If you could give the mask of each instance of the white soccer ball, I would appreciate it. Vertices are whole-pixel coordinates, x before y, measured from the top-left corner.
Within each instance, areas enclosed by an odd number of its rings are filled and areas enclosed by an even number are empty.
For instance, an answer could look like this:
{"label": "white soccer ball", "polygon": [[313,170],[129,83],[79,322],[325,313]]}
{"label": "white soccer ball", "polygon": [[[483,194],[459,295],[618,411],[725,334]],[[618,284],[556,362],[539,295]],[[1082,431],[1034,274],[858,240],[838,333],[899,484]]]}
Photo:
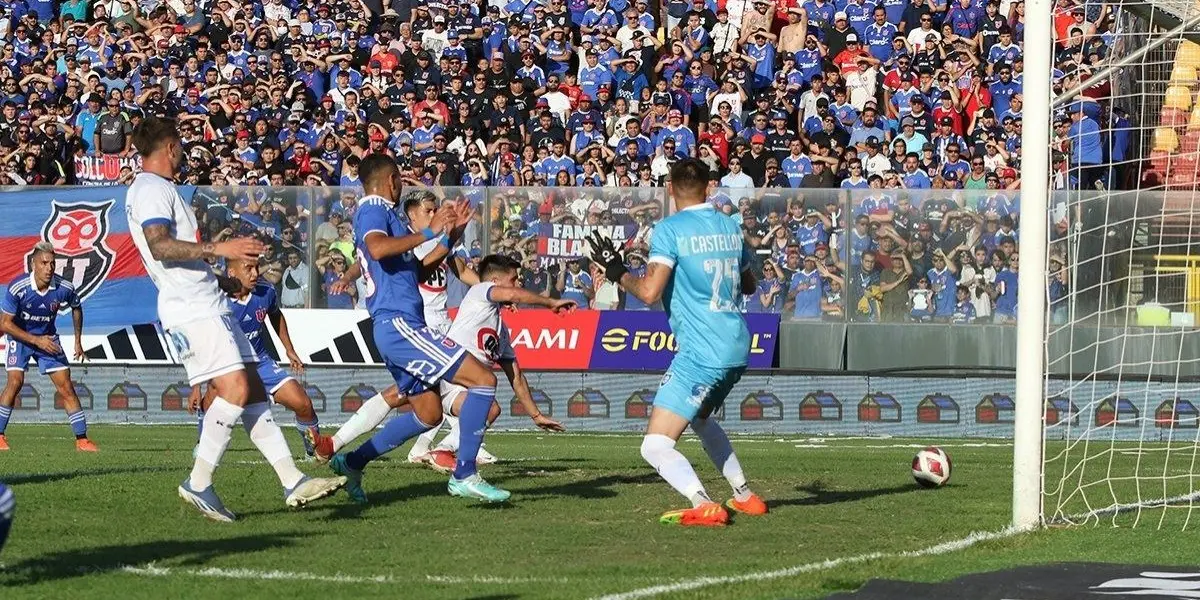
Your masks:
{"label": "white soccer ball", "polygon": [[912,474],[916,482],[923,487],[932,488],[940,487],[948,482],[951,476],[951,461],[949,457],[941,448],[932,446],[919,451],[912,461]]}

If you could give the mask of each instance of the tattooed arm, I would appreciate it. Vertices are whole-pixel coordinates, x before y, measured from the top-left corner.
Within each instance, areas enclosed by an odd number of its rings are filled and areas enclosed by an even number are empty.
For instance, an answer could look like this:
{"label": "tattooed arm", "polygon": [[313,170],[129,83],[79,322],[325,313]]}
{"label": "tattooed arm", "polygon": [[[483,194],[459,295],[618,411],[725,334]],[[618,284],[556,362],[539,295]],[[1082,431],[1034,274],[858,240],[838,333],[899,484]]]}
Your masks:
{"label": "tattooed arm", "polygon": [[177,261],[200,260],[218,257],[234,259],[256,260],[267,248],[256,238],[235,238],[221,242],[208,242],[196,243],[175,239],[170,233],[169,227],[165,224],[156,223],[143,226],[142,230],[149,250],[156,261]]}

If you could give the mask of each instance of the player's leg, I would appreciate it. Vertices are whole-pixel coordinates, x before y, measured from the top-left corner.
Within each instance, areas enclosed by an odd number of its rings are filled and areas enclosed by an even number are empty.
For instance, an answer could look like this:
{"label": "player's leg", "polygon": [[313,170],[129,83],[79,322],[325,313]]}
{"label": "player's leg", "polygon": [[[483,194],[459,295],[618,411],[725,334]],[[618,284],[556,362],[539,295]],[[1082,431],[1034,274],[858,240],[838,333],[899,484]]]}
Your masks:
{"label": "player's leg", "polygon": [[717,420],[708,417],[721,406],[734,385],[740,380],[745,368],[737,368],[729,371],[727,376],[718,383],[710,393],[709,400],[690,424],[693,430],[700,439],[705,452],[732,487],[734,496],[724,504],[729,508],[743,514],[758,515],[767,514],[767,505],[761,498],[750,490],[739,460],[734,451],[727,435]]}
{"label": "player's leg", "polygon": [[[423,464],[427,461],[431,446],[435,437],[442,427],[434,427],[418,436],[415,440],[408,453],[407,460],[410,463]],[[443,425],[450,425],[449,421],[453,418],[448,415],[443,415]]]}
{"label": "player's leg", "polygon": [[641,448],[642,457],[679,493],[690,501],[693,508],[668,512],[661,517],[660,522],[672,524],[712,526],[724,525],[728,518],[726,511],[711,500],[689,461],[675,447],[679,438],[704,404],[715,381],[709,381],[704,369],[688,366],[676,360],[665,375],[657,393]]}
{"label": "player's leg", "polygon": [[86,416],[79,402],[70,374],[69,368],[65,366],[42,366],[55,388],[57,393],[63,400],[64,409],[76,440],[76,450],[86,452],[97,452],[99,448],[87,437],[87,427]]}
{"label": "player's leg", "polygon": [[405,378],[406,373],[397,378],[400,388],[409,390],[406,403],[412,408],[392,418],[373,436],[353,451],[335,456],[329,463],[334,472],[347,478],[346,490],[353,501],[363,503],[368,499],[362,487],[363,472],[367,464],[400,446],[410,439],[439,424],[442,416],[437,394],[430,390],[417,392],[421,384]]}
{"label": "player's leg", "polygon": [[6,439],[6,431],[16,399],[23,386],[25,373],[23,369],[15,369],[10,367],[6,373],[7,377],[4,388],[0,395],[0,450],[8,450],[9,446]]}
{"label": "player's leg", "polygon": [[284,370],[273,361],[263,361],[257,364],[257,372],[267,392],[275,402],[293,412],[296,420],[295,427],[303,444],[306,457],[314,457],[313,442],[320,437],[318,419],[311,400],[302,386]]}
{"label": "player's leg", "polygon": [[8,536],[12,523],[15,510],[15,498],[13,492],[0,481],[0,549],[2,549]]}
{"label": "player's leg", "polygon": [[[442,394],[443,408],[446,414],[446,420],[454,419],[448,433],[433,451],[429,453],[428,464],[436,470],[446,473],[452,472],[455,466],[456,456],[460,441],[458,421],[457,417],[466,398],[466,389],[459,385],[447,382],[442,382]],[[479,465],[494,463],[497,459],[481,446],[476,461]],[[493,401],[487,420],[489,428],[500,415],[500,407],[498,402]]]}
{"label": "player's leg", "polygon": [[460,440],[454,471],[447,490],[453,495],[476,498],[488,502],[501,502],[507,500],[511,494],[493,486],[482,479],[477,472],[477,457],[495,400],[496,380],[494,373],[471,355],[465,355],[461,365],[447,379],[453,383],[466,389],[466,395],[458,409]]}
{"label": "player's leg", "polygon": [[362,404],[358,410],[330,437],[320,436],[314,444],[315,456],[319,462],[327,461],[343,448],[347,446],[357,438],[379,426],[393,409],[406,405],[408,401],[407,396],[400,393],[397,385],[393,384],[381,392],[376,394]]}
{"label": "player's leg", "polygon": [[0,450],[8,450],[9,446],[6,438],[6,429],[14,406],[24,384],[24,376],[32,353],[30,348],[19,342],[10,339],[7,345],[6,364],[6,380],[4,388],[0,393]]}

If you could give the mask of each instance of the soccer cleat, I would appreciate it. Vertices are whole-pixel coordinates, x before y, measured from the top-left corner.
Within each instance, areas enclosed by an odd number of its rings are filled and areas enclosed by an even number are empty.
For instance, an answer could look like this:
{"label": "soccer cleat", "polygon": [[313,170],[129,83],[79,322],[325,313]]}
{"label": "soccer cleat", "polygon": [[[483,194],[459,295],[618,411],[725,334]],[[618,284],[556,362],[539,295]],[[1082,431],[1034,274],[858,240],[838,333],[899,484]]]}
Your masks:
{"label": "soccer cleat", "polygon": [[427,465],[429,458],[429,453],[409,453],[407,456],[406,461],[411,464],[422,465]]}
{"label": "soccer cleat", "polygon": [[717,527],[725,526],[728,522],[728,512],[720,505],[713,502],[707,502],[696,507],[668,512],[660,516],[660,523],[684,526],[694,526]]}
{"label": "soccer cleat", "polygon": [[5,451],[10,449],[4,434],[0,434],[0,451]]}
{"label": "soccer cleat", "polygon": [[742,514],[757,516],[768,514],[768,507],[764,501],[756,494],[752,494],[746,501],[739,501],[735,498],[731,498],[725,502],[725,506],[732,511]]}
{"label": "soccer cleat", "polygon": [[347,483],[348,478],[343,476],[328,478],[315,478],[306,476],[291,489],[285,489],[285,502],[289,507],[298,508],[305,506],[309,503],[331,495]]}
{"label": "soccer cleat", "polygon": [[453,452],[446,450],[436,450],[425,455],[425,463],[431,468],[439,473],[448,474],[454,470],[456,465],[456,456]]}
{"label": "soccer cleat", "polygon": [[311,427],[305,427],[301,432],[301,436],[305,452],[305,456],[310,458],[314,457],[314,444],[316,439],[320,437],[319,430],[316,426]]}
{"label": "soccer cleat", "polygon": [[481,447],[478,452],[476,461],[477,465],[482,465],[493,464],[499,461],[497,457],[486,450],[486,448]]}
{"label": "soccer cleat", "polygon": [[362,487],[362,480],[363,472],[358,470],[352,469],[346,462],[345,455],[336,455],[328,462],[331,470],[345,478],[344,488],[353,502],[360,503],[365,503],[368,501],[365,492]]}
{"label": "soccer cleat", "polygon": [[86,438],[81,438],[75,440],[75,447],[77,451],[84,452],[98,452],[98,447],[90,440]]}
{"label": "soccer cleat", "polygon": [[478,499],[486,503],[498,503],[507,501],[510,497],[511,493],[496,487],[484,480],[477,472],[466,479],[461,480],[451,477],[448,483],[448,492],[453,496]]}
{"label": "soccer cleat", "polygon": [[329,462],[335,453],[333,446],[333,438],[319,435],[314,430],[306,430],[305,434],[308,438],[308,443],[313,449],[313,455],[317,463],[324,464]]}
{"label": "soccer cleat", "polygon": [[211,485],[198,492],[191,489],[189,480],[185,479],[183,483],[177,488],[178,493],[181,498],[195,507],[206,517],[212,520],[222,522],[233,522],[236,518],[234,514],[225,508]]}

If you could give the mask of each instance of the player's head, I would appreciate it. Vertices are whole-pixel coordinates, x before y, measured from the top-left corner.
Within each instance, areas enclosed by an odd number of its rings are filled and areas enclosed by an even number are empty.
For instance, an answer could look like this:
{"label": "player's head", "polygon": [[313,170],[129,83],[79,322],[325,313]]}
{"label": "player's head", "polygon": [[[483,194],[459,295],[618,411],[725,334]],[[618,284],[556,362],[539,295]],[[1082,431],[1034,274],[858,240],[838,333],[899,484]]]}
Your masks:
{"label": "player's head", "polygon": [[243,291],[253,289],[259,278],[259,263],[257,260],[235,259],[226,259],[226,266],[227,274],[238,281],[241,284]]}
{"label": "player's head", "polygon": [[132,144],[142,158],[143,170],[165,177],[172,178],[177,174],[184,158],[184,154],[176,123],[173,119],[151,116],[142,120],[134,129],[132,136]]}
{"label": "player's head", "polygon": [[31,258],[30,271],[32,273],[34,280],[40,288],[45,288],[50,282],[54,274],[54,270],[56,253],[52,244],[44,241],[35,244]]}
{"label": "player's head", "polygon": [[363,186],[365,194],[380,196],[391,201],[396,201],[401,188],[400,173],[395,161],[384,153],[373,153],[361,160],[359,167],[359,176]]}
{"label": "player's head", "polygon": [[437,207],[436,198],[431,194],[427,192],[417,192],[408,196],[405,200],[402,207],[410,222],[414,230],[420,230],[429,226]]}
{"label": "player's head", "polygon": [[521,264],[507,255],[492,254],[483,258],[479,265],[478,270],[481,281],[491,282],[500,287],[516,287]]}
{"label": "player's head", "polygon": [[702,203],[706,200],[707,187],[710,173],[708,165],[698,159],[688,158],[677,162],[671,167],[668,185],[668,193],[674,200],[677,209],[681,210],[686,207]]}

